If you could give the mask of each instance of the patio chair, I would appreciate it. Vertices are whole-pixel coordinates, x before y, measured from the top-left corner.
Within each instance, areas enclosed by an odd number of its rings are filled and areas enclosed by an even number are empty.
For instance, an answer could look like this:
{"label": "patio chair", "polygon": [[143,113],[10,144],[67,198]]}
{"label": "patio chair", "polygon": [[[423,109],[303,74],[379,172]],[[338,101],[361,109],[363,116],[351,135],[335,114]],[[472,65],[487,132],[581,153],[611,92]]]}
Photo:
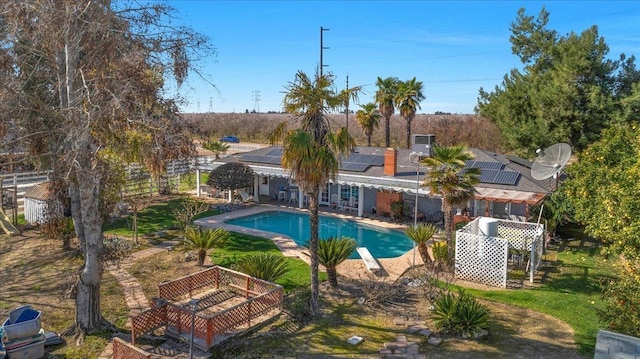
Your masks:
{"label": "patio chair", "polygon": [[201,185],[200,188],[200,194],[203,196],[211,197],[210,190],[211,192],[211,187],[208,185]]}
{"label": "patio chair", "polygon": [[350,197],[348,202],[348,206],[347,206],[350,211],[352,211],[357,210],[358,206],[358,202],[356,197]]}
{"label": "patio chair", "polygon": [[290,196],[289,203],[298,203],[298,190],[296,189],[291,189],[290,192]]}
{"label": "patio chair", "polygon": [[347,210],[348,208],[348,201],[341,198],[340,198],[338,202],[337,209],[338,211],[343,212]]}
{"label": "patio chair", "polygon": [[245,191],[241,191],[240,194],[243,203],[248,203],[252,201],[254,197]]}
{"label": "patio chair", "polygon": [[340,204],[340,199],[338,194],[336,193],[331,195],[330,204],[330,208],[334,209],[338,209],[338,207]]}

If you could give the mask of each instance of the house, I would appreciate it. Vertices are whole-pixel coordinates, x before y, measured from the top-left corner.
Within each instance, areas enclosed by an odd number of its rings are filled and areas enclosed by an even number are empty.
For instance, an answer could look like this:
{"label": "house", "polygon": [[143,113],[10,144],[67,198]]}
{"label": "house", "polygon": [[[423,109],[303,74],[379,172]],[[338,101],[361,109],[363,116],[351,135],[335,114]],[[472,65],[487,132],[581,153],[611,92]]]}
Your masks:
{"label": "house", "polygon": [[[321,190],[318,201],[321,206],[335,206],[336,193],[343,208],[348,208],[359,216],[372,214],[389,215],[392,202],[403,202],[410,217],[415,213],[419,216],[429,218],[441,210],[441,200],[439,196],[431,194],[428,187],[421,187],[430,169],[417,163],[417,149],[399,149],[376,147],[357,147],[355,151],[343,161],[334,181],[330,181]],[[475,158],[466,165],[481,168],[481,183],[475,186],[475,199],[457,211],[473,217],[480,216],[523,219],[527,217],[530,205],[539,205],[554,188],[555,179],[539,181],[532,178],[530,171],[532,163],[516,156],[502,155],[480,149],[471,148]],[[209,171],[220,165],[230,162],[241,162],[251,167],[255,174],[253,197],[257,203],[261,198],[297,204],[302,209],[307,201],[288,171],[280,166],[282,153],[281,146],[272,146],[226,157],[201,167],[197,170]]]}

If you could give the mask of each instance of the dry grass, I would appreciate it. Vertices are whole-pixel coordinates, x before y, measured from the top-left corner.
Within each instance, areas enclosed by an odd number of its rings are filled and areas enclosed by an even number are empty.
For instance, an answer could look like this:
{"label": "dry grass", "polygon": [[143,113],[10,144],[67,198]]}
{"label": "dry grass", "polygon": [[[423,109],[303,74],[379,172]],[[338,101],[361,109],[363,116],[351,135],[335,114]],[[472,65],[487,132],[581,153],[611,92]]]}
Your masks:
{"label": "dry grass", "polygon": [[[0,270],[3,286],[0,292],[0,318],[5,318],[12,309],[20,305],[28,304],[42,312],[42,326],[45,330],[63,333],[73,325],[75,317],[75,302],[67,293],[73,283],[74,275],[81,264],[81,259],[72,256],[73,252],[65,252],[61,250],[61,242],[44,238],[35,230],[23,232],[23,235],[11,237],[0,237]],[[124,326],[129,312],[126,306],[122,289],[115,279],[107,273],[103,277],[101,303],[104,317],[115,324],[120,331],[127,331]],[[85,343],[81,346],[76,346],[69,337],[65,337],[66,344],[47,348],[47,358],[95,358],[102,352],[113,334],[109,331],[104,331],[85,338]]]}

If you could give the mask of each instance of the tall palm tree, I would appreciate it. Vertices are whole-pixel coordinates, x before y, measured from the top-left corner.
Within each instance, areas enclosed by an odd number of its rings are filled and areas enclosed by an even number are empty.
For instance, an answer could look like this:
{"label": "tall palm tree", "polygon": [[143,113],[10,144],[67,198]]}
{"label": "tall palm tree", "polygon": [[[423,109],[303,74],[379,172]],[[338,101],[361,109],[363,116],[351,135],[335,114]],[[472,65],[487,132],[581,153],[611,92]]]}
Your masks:
{"label": "tall palm tree", "polygon": [[432,261],[430,256],[428,252],[427,242],[431,239],[436,232],[437,228],[431,224],[420,224],[408,227],[405,233],[416,245],[419,253],[423,261],[426,265]]}
{"label": "tall palm tree", "polygon": [[344,106],[345,110],[345,116],[346,120],[345,122],[345,126],[348,132],[349,122],[349,106],[351,102],[358,102],[358,98],[362,91],[362,86],[354,86],[356,87],[346,88],[338,93],[338,97],[340,98],[341,106]]}
{"label": "tall palm tree", "polygon": [[416,114],[416,110],[421,108],[419,103],[426,98],[425,97],[422,91],[423,87],[423,83],[419,80],[417,82],[415,77],[410,80],[398,82],[398,89],[394,100],[398,108],[400,113],[406,119],[406,132],[407,136],[406,141],[408,150],[411,147],[411,123]]}
{"label": "tall palm tree", "polygon": [[475,168],[469,168],[464,171],[460,171],[465,167],[465,162],[474,158],[473,154],[463,145],[449,146],[436,146],[434,148],[433,156],[426,158],[421,162],[430,168],[430,172],[425,180],[425,185],[429,187],[432,192],[442,196],[442,211],[444,212],[445,226],[445,234],[449,252],[449,258],[453,258],[452,232],[453,234],[453,208],[459,205],[463,205],[474,196],[474,185],[479,182],[479,169]]}
{"label": "tall palm tree", "polygon": [[183,251],[188,251],[192,250],[197,252],[197,265],[202,266],[208,251],[212,250],[216,247],[223,245],[229,239],[229,232],[221,228],[214,229],[191,226],[185,228],[185,238],[181,245]]}
{"label": "tall palm tree", "polygon": [[371,146],[371,138],[374,131],[376,129],[379,127],[379,123],[381,116],[375,103],[368,103],[364,105],[360,105],[361,109],[357,111],[356,115],[356,119],[359,125],[367,138],[367,146]]}
{"label": "tall palm tree", "polygon": [[309,199],[310,227],[310,238],[309,242],[311,269],[311,299],[310,308],[312,317],[319,314],[318,244],[319,236],[318,198],[320,191],[320,186],[324,186],[330,179],[335,179],[335,175],[338,171],[341,158],[346,157],[355,149],[355,142],[344,127],[334,133],[325,114],[330,110],[338,108],[341,104],[340,98],[333,88],[333,77],[329,75],[320,75],[317,71],[315,78],[311,78],[300,70],[296,75],[295,80],[287,85],[283,103],[286,112],[294,114],[301,120],[301,128],[294,130],[287,130],[286,124],[282,123],[268,136],[272,144],[282,139],[283,152],[281,166],[287,169]]}
{"label": "tall palm tree", "polygon": [[357,247],[357,243],[353,238],[345,237],[330,237],[330,238],[319,241],[318,252],[319,261],[326,269],[329,283],[332,288],[336,288],[338,286],[337,277],[337,272],[336,267],[350,257]]}
{"label": "tall palm tree", "polygon": [[378,77],[376,83],[377,89],[375,96],[375,101],[378,105],[380,114],[385,118],[385,146],[390,148],[390,119],[395,110],[394,106],[399,80],[395,77],[388,77],[384,79]]}

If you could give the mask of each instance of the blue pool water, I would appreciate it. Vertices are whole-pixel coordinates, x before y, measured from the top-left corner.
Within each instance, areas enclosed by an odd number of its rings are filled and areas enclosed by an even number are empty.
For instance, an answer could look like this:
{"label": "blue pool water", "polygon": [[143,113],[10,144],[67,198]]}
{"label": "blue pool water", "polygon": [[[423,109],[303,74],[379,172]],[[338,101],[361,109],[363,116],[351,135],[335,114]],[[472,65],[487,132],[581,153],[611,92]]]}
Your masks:
{"label": "blue pool water", "polygon": [[[399,256],[405,253],[413,247],[412,241],[402,232],[389,230],[375,226],[371,226],[357,222],[333,217],[320,216],[319,223],[319,238],[325,239],[331,236],[341,237],[345,236],[355,239],[360,247],[366,247],[375,258],[390,258]],[[298,245],[303,246],[308,242],[310,235],[309,215],[304,213],[270,211],[230,220],[225,223],[234,225],[283,234],[293,239]],[[360,258],[355,251],[351,258]]]}

